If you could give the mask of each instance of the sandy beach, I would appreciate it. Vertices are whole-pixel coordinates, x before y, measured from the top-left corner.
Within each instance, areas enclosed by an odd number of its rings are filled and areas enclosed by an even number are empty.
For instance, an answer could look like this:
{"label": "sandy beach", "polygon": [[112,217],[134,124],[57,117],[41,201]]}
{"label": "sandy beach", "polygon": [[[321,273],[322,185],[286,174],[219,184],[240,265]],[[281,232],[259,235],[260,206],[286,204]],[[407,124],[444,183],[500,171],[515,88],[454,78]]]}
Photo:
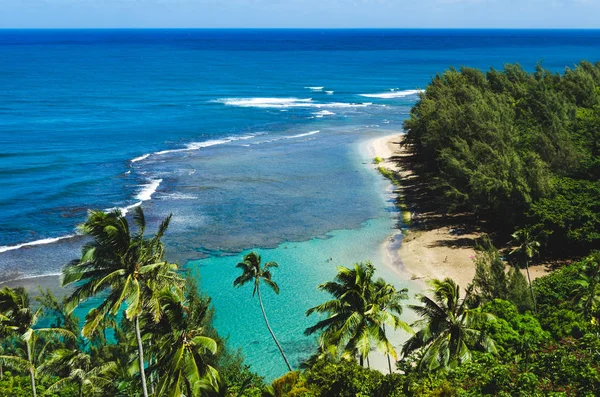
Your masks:
{"label": "sandy beach", "polygon": [[[410,156],[402,145],[403,133],[374,139],[368,142],[368,149],[373,158],[380,157],[383,161],[378,165],[396,173],[402,182],[396,189],[396,193],[402,196],[411,214],[411,221],[409,225],[403,225],[403,238],[397,252],[395,266],[399,266],[407,278],[425,281],[435,278],[441,279],[449,277],[455,280],[463,289],[471,282],[475,272],[474,258],[476,254],[475,248],[476,240],[483,234],[481,230],[463,223],[460,215],[443,219],[440,215],[420,204],[416,196],[421,194],[415,182],[416,177],[406,164]],[[530,266],[531,278],[537,278],[547,273],[546,266]],[[384,243],[391,246],[390,242]]]}

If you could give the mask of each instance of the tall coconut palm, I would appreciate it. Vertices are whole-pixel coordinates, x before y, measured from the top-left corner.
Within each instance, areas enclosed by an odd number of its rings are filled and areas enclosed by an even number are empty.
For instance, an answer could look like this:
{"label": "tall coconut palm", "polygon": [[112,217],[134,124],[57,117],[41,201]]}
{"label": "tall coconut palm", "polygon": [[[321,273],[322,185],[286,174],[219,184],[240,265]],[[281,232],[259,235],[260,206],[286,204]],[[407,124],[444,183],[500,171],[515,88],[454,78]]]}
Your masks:
{"label": "tall coconut palm", "polygon": [[528,229],[521,229],[512,234],[513,242],[518,246],[509,253],[513,255],[521,256],[524,260],[532,301],[533,301],[534,311],[537,312],[537,306],[535,296],[533,289],[528,265],[530,260],[539,253],[540,244]]}
{"label": "tall coconut palm", "polygon": [[273,290],[276,294],[279,294],[279,286],[272,279],[271,269],[279,267],[276,262],[267,262],[261,268],[261,256],[254,252],[252,252],[244,256],[243,261],[238,263],[236,267],[242,269],[242,274],[234,280],[233,287],[240,287],[249,282],[253,282],[254,287],[252,296],[258,296],[259,303],[261,308],[265,323],[290,372],[293,370],[288,360],[269,323],[262,300],[260,286],[262,281]]}
{"label": "tall coconut palm", "polygon": [[442,281],[435,279],[431,281],[433,299],[425,295],[420,295],[419,299],[422,305],[409,305],[410,309],[420,315],[421,319],[411,325],[419,330],[415,335],[405,342],[402,352],[405,356],[418,349],[422,349],[422,355],[419,365],[419,370],[435,371],[452,368],[471,359],[471,349],[480,348],[488,352],[496,352],[495,343],[491,338],[480,331],[482,324],[493,319],[491,315],[475,309],[470,309],[465,305],[471,290],[467,290],[467,295],[464,299],[460,298],[459,286],[449,277]]}
{"label": "tall coconut palm", "polygon": [[386,333],[386,325],[390,325],[395,329],[400,328],[409,333],[414,333],[408,324],[400,319],[403,309],[401,301],[408,299],[408,290],[405,288],[399,291],[392,285],[379,278],[373,285],[372,307],[370,317],[374,323],[380,327],[380,331],[376,340],[379,350],[386,354],[390,375],[392,371],[390,356],[392,356],[396,362],[398,358],[394,348],[388,339]]}
{"label": "tall coconut palm", "polygon": [[22,288],[11,289],[6,287],[0,290],[0,322],[5,331],[16,334],[24,341],[26,359],[21,357],[4,355],[0,356],[0,360],[5,364],[13,367],[17,369],[27,370],[29,373],[33,397],[37,396],[35,376],[36,372],[36,357],[42,357],[45,351],[43,348],[36,356],[36,342],[40,336],[52,338],[59,337],[73,340],[77,339],[71,332],[60,328],[34,328],[40,316],[42,310],[41,308],[34,312],[31,310],[29,297],[26,291]]}
{"label": "tall coconut palm", "polygon": [[319,341],[322,351],[328,351],[327,346],[334,345],[342,357],[358,357],[361,366],[367,358],[373,342],[384,353],[397,357],[395,350],[386,336],[385,325],[390,326],[394,329],[402,328],[410,332],[409,326],[401,320],[399,316],[402,310],[399,301],[406,298],[406,290],[398,291],[381,279],[374,283],[372,279],[375,270],[371,262],[355,264],[353,268],[338,267],[338,273],[333,281],[319,285],[318,289],[333,295],[334,299],[312,308],[306,312],[307,317],[314,313],[325,314],[329,316],[304,331],[307,336],[321,330]]}
{"label": "tall coconut palm", "polygon": [[104,318],[108,315],[116,315],[126,302],[125,317],[134,324],[138,353],[138,358],[143,396],[148,397],[142,341],[139,318],[143,311],[150,312],[156,322],[162,315],[156,292],[167,287],[180,288],[184,280],[177,274],[177,265],[164,260],[164,246],[161,240],[168,227],[171,216],[163,220],[153,238],[145,238],[146,222],[142,207],[136,207],[132,220],[137,227],[135,234],[131,231],[128,221],[118,209],[107,213],[100,211],[90,211],[87,220],[79,227],[82,233],[93,239],[82,247],[82,257],[71,262],[63,270],[63,285],[76,284],[75,289],[66,303],[67,310],[72,311],[81,302],[108,289],[108,294],[96,309],[90,312],[86,318],[82,333],[86,337],[93,335]]}
{"label": "tall coconut palm", "polygon": [[116,363],[112,362],[106,363],[99,366],[93,366],[89,355],[76,349],[59,349],[52,353],[48,360],[38,367],[38,371],[43,374],[55,375],[61,377],[47,389],[45,394],[53,394],[58,393],[73,383],[78,385],[78,393],[79,397],[88,396],[100,396],[107,395],[107,387],[113,384],[113,376],[117,369]]}
{"label": "tall coconut palm", "polygon": [[149,325],[153,331],[154,338],[157,342],[151,347],[155,357],[155,362],[150,369],[157,374],[159,378],[154,396],[198,396],[217,387],[218,381],[218,374],[215,368],[210,365],[209,361],[217,351],[217,341],[205,335],[205,330],[193,319],[198,313],[192,313],[183,295],[169,290],[163,290],[160,295],[160,300],[164,316],[158,323]]}

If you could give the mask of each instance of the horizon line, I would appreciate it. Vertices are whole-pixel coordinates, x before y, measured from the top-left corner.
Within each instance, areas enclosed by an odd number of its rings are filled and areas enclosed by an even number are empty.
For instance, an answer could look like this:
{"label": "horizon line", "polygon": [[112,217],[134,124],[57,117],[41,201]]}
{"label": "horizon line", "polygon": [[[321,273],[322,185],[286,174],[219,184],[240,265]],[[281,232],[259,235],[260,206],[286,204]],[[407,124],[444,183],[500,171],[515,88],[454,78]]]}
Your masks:
{"label": "horizon line", "polygon": [[594,28],[568,27],[494,27],[490,28],[482,27],[0,27],[0,31],[7,30],[481,30],[499,30],[526,30],[530,31],[541,30],[561,30],[584,31],[591,31],[600,30],[600,27]]}

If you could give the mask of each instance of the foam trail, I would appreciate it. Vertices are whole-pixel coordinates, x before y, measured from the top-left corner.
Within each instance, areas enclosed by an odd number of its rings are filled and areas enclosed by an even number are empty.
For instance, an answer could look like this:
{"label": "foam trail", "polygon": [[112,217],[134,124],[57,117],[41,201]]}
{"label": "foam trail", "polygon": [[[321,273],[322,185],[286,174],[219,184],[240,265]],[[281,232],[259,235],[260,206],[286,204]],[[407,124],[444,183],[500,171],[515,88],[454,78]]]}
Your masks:
{"label": "foam trail", "polygon": [[351,103],[331,102],[333,103],[313,104],[309,107],[322,108],[355,108],[371,106],[374,103],[370,102]]}
{"label": "foam trail", "polygon": [[151,200],[152,195],[154,194],[161,183],[163,179],[153,179],[155,180],[150,180],[148,184],[143,185],[143,189],[137,194],[135,198],[141,202]]}
{"label": "foam trail", "polygon": [[311,99],[285,98],[226,98],[215,101],[230,106],[264,108],[271,108],[285,110],[292,108],[344,108],[365,107],[373,104],[370,102],[349,103],[335,102],[327,103],[323,102],[319,103],[315,102]]}
{"label": "foam trail", "polygon": [[[120,209],[124,215],[127,214],[129,210],[138,206],[144,201],[150,200],[152,196],[156,191],[163,179],[156,179],[154,180],[150,180],[148,184],[144,185],[142,190],[136,195],[137,203]],[[47,238],[43,239],[11,246],[0,246],[0,253],[2,253],[27,247],[50,244],[63,240],[72,238],[77,236],[76,233],[64,236],[52,238]],[[108,211],[112,210],[112,208],[107,210]]]}
{"label": "foam trail", "polygon": [[327,110],[323,110],[318,112],[313,113],[317,118],[321,118],[325,116],[328,116],[335,115],[335,113]]}
{"label": "foam trail", "polygon": [[320,132],[320,130],[315,130],[317,131],[313,131],[306,133],[291,136],[287,136],[282,139],[291,139],[298,138],[302,137],[309,136],[316,134]]}
{"label": "foam trail", "polygon": [[389,99],[396,98],[400,98],[412,95],[415,95],[419,93],[424,92],[424,90],[418,89],[414,89],[412,90],[395,91],[393,90],[387,93],[367,94],[359,94],[359,96],[370,98]]}
{"label": "foam trail", "polygon": [[239,140],[244,140],[251,139],[255,137],[255,135],[247,135],[249,136],[233,137],[229,137],[224,139],[216,140],[210,140],[202,142],[194,142],[187,144],[185,148],[179,149],[165,150],[153,153],[156,155],[164,155],[164,154],[181,152],[197,150],[202,148],[228,143]]}
{"label": "foam trail", "polygon": [[423,91],[419,90],[407,90],[405,91],[391,92],[387,93],[369,94],[359,94],[359,96],[370,98],[386,99],[401,98],[406,97],[411,95],[415,95]]}
{"label": "foam trail", "polygon": [[130,162],[133,163],[141,161],[149,157],[152,154],[144,154],[144,155],[137,157],[131,160]]}
{"label": "foam trail", "polygon": [[334,94],[334,91],[326,91],[324,92],[328,95],[330,95]]}
{"label": "foam trail", "polygon": [[317,91],[321,91],[325,88],[322,86],[318,87],[305,87],[303,88],[308,89],[312,91],[319,92]]}
{"label": "foam trail", "polygon": [[5,252],[19,249],[25,247],[50,244],[57,242],[62,240],[72,238],[77,236],[74,234],[53,238],[48,238],[30,242],[20,244],[12,246],[0,246],[0,254]]}
{"label": "foam trail", "polygon": [[224,98],[215,101],[230,106],[246,107],[269,108],[277,108],[300,107],[306,106],[308,103],[313,102],[311,98],[300,99],[298,98],[279,98],[258,97],[254,98]]}

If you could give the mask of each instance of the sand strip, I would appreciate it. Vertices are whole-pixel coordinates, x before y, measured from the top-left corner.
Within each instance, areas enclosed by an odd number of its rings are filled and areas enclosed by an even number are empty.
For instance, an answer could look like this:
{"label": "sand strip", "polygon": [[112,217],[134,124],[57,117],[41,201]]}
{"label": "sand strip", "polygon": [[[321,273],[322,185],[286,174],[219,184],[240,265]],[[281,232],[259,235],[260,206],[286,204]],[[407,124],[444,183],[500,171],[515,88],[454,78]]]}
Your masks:
{"label": "sand strip", "polygon": [[[463,222],[464,215],[443,217],[426,203],[427,197],[418,197],[420,188],[418,180],[409,167],[410,155],[404,146],[400,146],[405,134],[401,133],[374,139],[368,142],[368,150],[372,157],[381,157],[383,161],[378,165],[396,173],[403,183],[395,191],[402,197],[412,215],[410,225],[401,225],[404,236],[396,254],[391,257],[400,263],[391,263],[395,267],[399,266],[408,278],[425,281],[434,278],[442,279],[448,277],[454,279],[463,289],[471,282],[475,272],[474,258],[476,254],[475,248],[476,240],[483,235],[482,230]],[[547,274],[548,268],[544,265],[530,266],[532,280]],[[393,246],[389,240],[386,245]]]}

